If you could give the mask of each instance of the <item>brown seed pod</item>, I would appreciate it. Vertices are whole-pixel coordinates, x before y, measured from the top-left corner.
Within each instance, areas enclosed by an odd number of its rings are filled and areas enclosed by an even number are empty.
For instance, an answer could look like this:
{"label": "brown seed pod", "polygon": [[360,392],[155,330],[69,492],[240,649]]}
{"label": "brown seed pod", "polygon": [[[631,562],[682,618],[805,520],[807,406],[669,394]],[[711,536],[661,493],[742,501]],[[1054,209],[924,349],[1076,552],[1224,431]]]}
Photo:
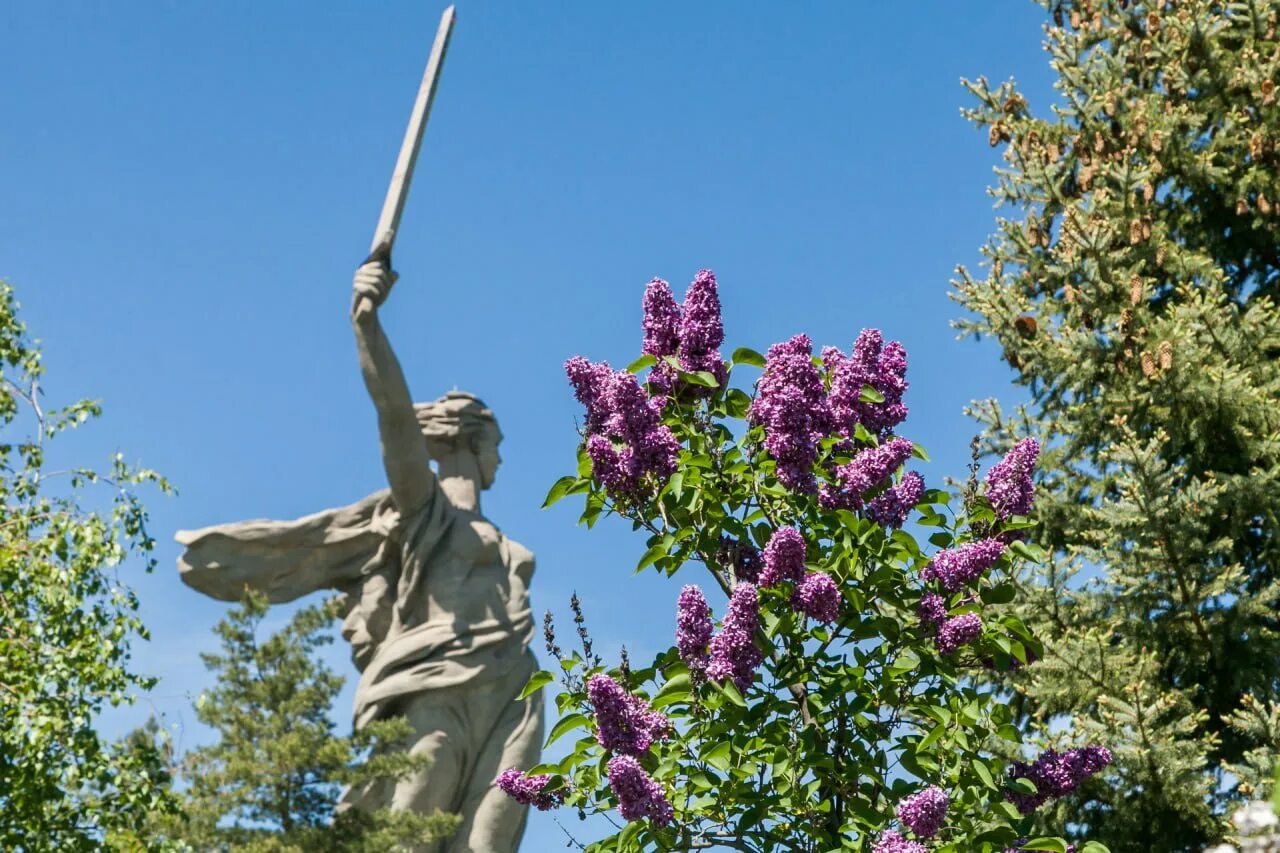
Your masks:
{"label": "brown seed pod", "polygon": [[1276,87],[1274,81],[1270,80],[1265,80],[1260,84],[1260,89],[1263,104],[1271,104],[1275,101]]}
{"label": "brown seed pod", "polygon": [[1130,335],[1133,319],[1133,311],[1129,308],[1124,308],[1120,315],[1118,327],[1119,333],[1126,338]]}
{"label": "brown seed pod", "polygon": [[1154,377],[1157,371],[1154,357],[1150,351],[1143,351],[1140,359],[1142,372],[1145,377],[1150,378]]}
{"label": "brown seed pod", "polygon": [[1160,19],[1158,15],[1154,13],[1148,15],[1146,20],[1148,33],[1150,34],[1154,34],[1159,31],[1160,25]]}
{"label": "brown seed pod", "polygon": [[1082,20],[1080,13],[1077,9],[1072,8],[1069,17],[1071,29],[1079,30],[1081,26]]}
{"label": "brown seed pod", "polygon": [[1152,221],[1148,218],[1142,221],[1142,240],[1150,240],[1153,233]]}
{"label": "brown seed pod", "polygon": [[1129,229],[1129,244],[1134,245],[1140,243],[1143,237],[1143,232],[1142,221],[1135,219],[1130,222]]}
{"label": "brown seed pod", "polygon": [[1170,341],[1165,340],[1159,344],[1158,349],[1159,363],[1162,370],[1167,370],[1171,369],[1173,361],[1173,349]]}
{"label": "brown seed pod", "polygon": [[1256,200],[1256,203],[1259,210],[1263,215],[1269,215],[1272,210],[1272,205],[1265,195],[1266,194],[1259,193]]}
{"label": "brown seed pod", "polygon": [[1135,273],[1130,280],[1130,304],[1136,306],[1142,301],[1143,295],[1143,287],[1141,277]]}
{"label": "brown seed pod", "polygon": [[1248,204],[1246,200],[1241,198],[1236,201],[1235,210],[1236,214],[1242,216],[1248,214]]}
{"label": "brown seed pod", "polygon": [[1029,315],[1022,315],[1015,319],[1014,324],[1015,328],[1019,335],[1025,339],[1029,339],[1034,338],[1037,332],[1038,326],[1036,319]]}
{"label": "brown seed pod", "polygon": [[1064,286],[1063,297],[1067,303],[1074,303],[1078,295],[1077,289],[1069,283]]}
{"label": "brown seed pod", "polygon": [[1155,186],[1149,182],[1143,186],[1143,197],[1144,201],[1149,203],[1154,199],[1155,191]]}
{"label": "brown seed pod", "polygon": [[1163,267],[1166,255],[1165,245],[1162,244],[1157,247],[1154,260],[1156,265],[1159,267]]}
{"label": "brown seed pod", "polygon": [[997,122],[992,125],[989,131],[989,145],[994,148],[1002,142],[1007,142],[1010,138],[1008,131],[1001,123]]}

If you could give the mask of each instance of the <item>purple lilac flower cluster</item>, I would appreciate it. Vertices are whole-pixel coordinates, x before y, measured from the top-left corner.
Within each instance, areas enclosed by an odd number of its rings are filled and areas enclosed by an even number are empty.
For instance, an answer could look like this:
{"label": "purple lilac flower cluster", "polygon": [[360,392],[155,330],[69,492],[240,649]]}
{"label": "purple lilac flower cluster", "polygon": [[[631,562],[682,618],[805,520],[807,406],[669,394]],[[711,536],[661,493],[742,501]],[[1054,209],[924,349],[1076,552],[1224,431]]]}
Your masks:
{"label": "purple lilac flower cluster", "polygon": [[713,635],[713,625],[710,608],[700,588],[695,585],[685,585],[677,598],[676,642],[679,655],[693,672],[700,672],[704,670],[708,661],[707,649]]}
{"label": "purple lilac flower cluster", "polygon": [[783,581],[799,582],[804,576],[805,570],[806,544],[800,531],[792,527],[783,527],[773,533],[763,552],[763,568],[759,575],[759,583],[761,587],[772,587]]}
{"label": "purple lilac flower cluster", "polygon": [[917,606],[917,615],[922,625],[934,632],[947,619],[948,611],[946,600],[936,592],[927,591],[922,596]]}
{"label": "purple lilac flower cluster", "polygon": [[940,626],[935,637],[935,645],[938,651],[945,655],[952,654],[961,647],[974,641],[981,635],[983,624],[979,614],[969,612],[946,620]]}
{"label": "purple lilac flower cluster", "polygon": [[[846,356],[838,349],[830,347],[824,349],[822,355],[831,383],[831,408],[837,429],[846,437],[852,435],[856,425],[860,423],[871,433],[883,437],[907,417],[907,407],[901,402],[908,385],[906,380],[907,356],[904,347],[896,340],[884,345],[881,331],[874,329],[864,329],[854,343],[851,356]],[[884,399],[881,403],[863,402],[861,396],[864,386],[873,387]]]}
{"label": "purple lilac flower cluster", "polygon": [[943,825],[949,806],[949,797],[941,788],[931,785],[920,791],[903,799],[897,807],[896,814],[899,820],[919,838],[930,838],[937,834]]}
{"label": "purple lilac flower cluster", "polygon": [[791,604],[794,610],[819,622],[828,623],[832,622],[837,618],[841,602],[841,595],[833,579],[824,572],[814,572],[808,574],[796,585],[791,598]]}
{"label": "purple lilac flower cluster", "polygon": [[905,839],[901,834],[892,830],[887,830],[882,833],[873,849],[872,853],[927,853],[927,849],[922,843]]}
{"label": "purple lilac flower cluster", "polygon": [[911,456],[915,446],[909,441],[898,436],[881,445],[861,451],[849,462],[834,469],[838,485],[824,484],[820,498],[822,505],[829,509],[862,509],[864,494],[882,483]]}
{"label": "purple lilac flower cluster", "polygon": [[668,356],[678,356],[680,365],[687,372],[709,371],[723,385],[727,377],[727,370],[719,351],[724,339],[721,309],[714,272],[708,270],[700,270],[686,293],[683,309],[677,305],[669,285],[665,280],[655,278],[647,285],[643,300],[643,353],[658,358],[658,363],[650,373],[649,382],[659,394],[671,394],[675,389],[675,372],[663,359]]}
{"label": "purple lilac flower cluster", "polygon": [[947,592],[955,592],[980,577],[997,563],[1006,550],[1006,545],[998,539],[983,539],[938,552],[920,574],[924,580],[937,580]]}
{"label": "purple lilac flower cluster", "polygon": [[722,386],[727,376],[725,364],[718,350],[724,339],[721,309],[715,276],[711,270],[705,269],[697,273],[686,294],[679,334],[680,338],[678,352],[681,367],[688,372],[704,371],[713,374]]}
{"label": "purple lilac flower cluster", "polygon": [[567,360],[565,368],[578,400],[586,407],[586,446],[593,463],[593,473],[614,499],[627,501],[637,499],[649,493],[654,479],[664,480],[674,472],[679,446],[673,432],[661,422],[662,398],[650,399],[635,377],[625,371],[613,371],[607,363],[594,364],[580,356]]}
{"label": "purple lilac flower cluster", "polygon": [[718,683],[731,679],[740,692],[745,693],[754,681],[756,672],[763,658],[762,654],[755,644],[755,634],[759,626],[759,602],[757,589],[752,583],[740,582],[733,588],[720,632],[713,637],[710,643],[710,659],[706,669],[707,676]]}
{"label": "purple lilac flower cluster", "polygon": [[679,344],[680,309],[676,303],[669,285],[664,279],[654,278],[646,287],[643,299],[643,335],[642,354],[655,356],[659,361],[651,371],[648,381],[659,394],[670,394],[674,388],[675,371],[663,360],[664,356],[676,355]]}
{"label": "purple lilac flower cluster", "polygon": [[763,567],[763,560],[760,550],[746,540],[736,540],[728,536],[723,536],[718,554],[718,560],[721,567],[732,568],[735,580],[757,583]]}
{"label": "purple lilac flower cluster", "polygon": [[1019,442],[1001,461],[992,467],[985,478],[987,498],[1000,521],[1005,521],[1014,516],[1027,516],[1031,511],[1034,501],[1034,487],[1032,475],[1040,450],[1039,444],[1035,438],[1029,437]]}
{"label": "purple lilac flower cluster", "polygon": [[915,472],[906,473],[900,482],[890,486],[866,505],[866,517],[879,524],[892,529],[900,528],[913,508],[919,503],[924,493],[925,484],[922,476]]}
{"label": "purple lilac flower cluster", "polygon": [[1016,761],[1010,766],[1009,775],[1012,779],[1025,778],[1034,784],[1037,790],[1035,794],[1024,794],[1006,791],[1006,798],[1024,815],[1030,814],[1048,800],[1064,796],[1076,790],[1085,780],[1099,772],[1113,761],[1113,756],[1109,749],[1098,745],[1066,750],[1063,754],[1051,749],[1046,751],[1030,765]]}
{"label": "purple lilac flower cluster", "polygon": [[522,805],[532,805],[537,809],[545,811],[562,805],[565,797],[565,789],[546,791],[546,786],[552,777],[544,774],[528,775],[515,768],[510,768],[502,772],[495,781],[498,788]]}
{"label": "purple lilac flower cluster", "polygon": [[604,674],[595,674],[587,683],[588,698],[593,707],[598,728],[597,741],[604,748],[615,752],[632,755],[642,755],[655,741],[667,739],[671,732],[670,723],[666,716],[650,709],[644,700],[631,694],[613,678]]}
{"label": "purple lilac flower cluster", "polygon": [[658,826],[666,826],[673,818],[673,809],[659,783],[649,775],[635,758],[627,755],[614,756],[607,764],[607,773],[612,791],[618,802],[619,813],[627,822],[647,818]]}
{"label": "purple lilac flower cluster", "polygon": [[777,462],[777,480],[792,492],[810,494],[816,491],[817,483],[812,469],[817,458],[819,442],[831,432],[831,418],[821,375],[812,361],[812,342],[803,334],[771,346],[768,350],[764,372],[757,385],[757,394],[748,413],[750,422],[764,426],[765,447]]}

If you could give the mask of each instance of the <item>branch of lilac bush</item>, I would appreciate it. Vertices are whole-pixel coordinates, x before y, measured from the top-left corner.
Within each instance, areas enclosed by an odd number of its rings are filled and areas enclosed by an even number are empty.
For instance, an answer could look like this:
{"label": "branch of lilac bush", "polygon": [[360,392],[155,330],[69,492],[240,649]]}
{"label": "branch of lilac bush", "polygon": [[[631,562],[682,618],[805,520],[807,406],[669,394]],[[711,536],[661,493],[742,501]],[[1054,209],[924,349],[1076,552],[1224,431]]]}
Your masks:
{"label": "branch of lilac bush", "polygon": [[[578,396],[589,411],[583,437],[594,481],[563,477],[547,500],[588,491],[587,525],[603,510],[626,518],[652,535],[641,568],[657,559],[669,575],[691,558],[701,562],[733,604],[745,589],[751,594],[750,613],[757,612],[755,587],[743,580],[739,559],[751,519],[761,515],[775,535],[789,524],[814,528],[810,544],[822,558],[813,574],[806,569],[803,541],[798,565],[759,579],[763,587],[785,584],[769,599],[784,609],[763,625],[751,615],[745,647],[730,635],[729,615],[707,650],[747,654],[736,664],[721,660],[712,680],[731,678],[762,703],[784,684],[798,701],[799,724],[839,768],[849,747],[851,761],[876,761],[868,744],[887,743],[869,802],[877,809],[887,773],[902,765],[912,747],[911,730],[923,737],[933,726],[911,690],[944,691],[940,672],[913,680],[903,677],[921,663],[910,649],[934,635],[937,652],[947,659],[984,635],[977,586],[1010,541],[1021,547],[1016,531],[979,546],[936,553],[920,580],[943,587],[951,599],[952,613],[940,595],[932,617],[886,634],[879,628],[858,634],[867,620],[901,622],[901,594],[882,604],[874,584],[864,590],[861,578],[887,580],[902,571],[874,561],[874,551],[849,548],[848,531],[866,529],[813,513],[854,511],[892,533],[925,495],[921,478],[908,472],[896,485],[892,475],[912,453],[912,445],[891,432],[905,415],[905,353],[897,343],[884,344],[878,332],[863,332],[849,357],[828,347],[817,360],[803,335],[771,348],[768,359],[743,359],[766,369],[753,396],[728,388],[732,365],[719,360],[718,347],[723,340],[714,277],[704,270],[693,282],[683,315],[663,282],[655,280],[646,291],[646,357],[623,373],[576,358],[567,365]],[[827,658],[834,643],[857,649],[860,638],[876,638],[860,665],[875,684],[908,655],[890,697],[871,691],[874,712],[853,736],[840,724],[833,733],[814,723],[807,685],[838,684],[842,655]],[[986,505],[991,530],[1028,509],[1034,444],[1019,449],[988,474]],[[670,805],[647,772],[621,761],[618,779],[609,779],[624,815],[651,815],[658,827],[671,822]],[[820,772],[821,790],[837,804],[825,822],[832,838],[841,836],[842,797],[859,789]],[[764,710],[789,720],[792,784],[812,775],[795,761],[799,737],[796,713]],[[827,712],[843,723],[850,711],[848,693],[826,689]],[[812,800],[804,799],[779,827],[789,832],[815,817]],[[1030,637],[1005,638],[998,652],[1025,663]],[[713,410],[732,419],[747,413],[748,432],[739,440],[712,417]],[[925,849],[887,830],[876,845],[877,851]],[[687,797],[683,814],[702,828],[678,825],[682,837],[706,832],[705,815],[693,815]],[[769,685],[751,676],[760,648],[767,651]],[[679,495],[686,471],[701,485],[688,504]],[[837,583],[858,598],[829,603],[823,598]],[[674,784],[693,794],[676,755]],[[706,723],[696,689],[693,693],[695,730]],[[649,389],[642,393],[633,373],[651,367]],[[742,537],[726,559],[722,531]],[[727,829],[731,812],[712,808],[714,820]],[[924,559],[909,534],[907,561]],[[685,466],[684,454],[702,454],[697,470]],[[810,617],[829,624],[818,633],[806,626]],[[859,563],[827,562],[846,552]],[[685,521],[677,523],[667,513],[667,500]],[[776,464],[779,487],[764,482]],[[828,536],[847,536],[842,550]],[[789,614],[784,593],[794,585]],[[955,659],[951,678],[959,677],[961,662]],[[950,738],[951,723],[935,729]],[[970,536],[988,535],[973,523]],[[913,811],[898,814],[905,828]],[[752,538],[763,545],[758,522]],[[894,733],[905,723],[909,739]],[[831,387],[824,386],[819,367],[825,370]],[[915,760],[907,772],[922,776]],[[693,330],[681,350],[685,326]],[[756,785],[766,785],[761,765]],[[934,834],[913,828],[916,837]],[[731,458],[737,474],[725,468]],[[704,492],[715,498],[702,505]]]}

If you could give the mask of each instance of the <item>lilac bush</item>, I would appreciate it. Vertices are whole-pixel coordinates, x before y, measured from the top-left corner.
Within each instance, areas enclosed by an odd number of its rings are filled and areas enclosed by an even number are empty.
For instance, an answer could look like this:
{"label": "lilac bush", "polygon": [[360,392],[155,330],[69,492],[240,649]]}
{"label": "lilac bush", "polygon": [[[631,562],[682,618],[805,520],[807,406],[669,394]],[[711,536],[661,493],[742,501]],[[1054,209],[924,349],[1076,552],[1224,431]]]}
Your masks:
{"label": "lilac bush", "polygon": [[[549,796],[584,813],[612,812],[619,830],[586,850],[861,850],[865,853],[997,853],[1009,849],[1065,851],[1060,839],[1030,838],[1029,807],[1087,786],[1108,753],[1086,744],[1027,763],[1007,760],[998,742],[1019,740],[1008,703],[972,676],[989,668],[1008,670],[1031,665],[1044,651],[1023,624],[1003,606],[1015,598],[1014,570],[1040,553],[1027,542],[1037,444],[1024,442],[960,497],[929,487],[912,465],[926,454],[904,434],[908,362],[905,348],[873,328],[858,332],[849,353],[828,346],[816,357],[811,339],[800,333],[759,353],[740,347],[726,360],[718,281],[704,269],[678,304],[667,282],[655,278],[643,291],[641,357],[623,371],[576,356],[565,370],[584,412],[577,472],[554,484],[546,505],[581,494],[585,525],[616,514],[648,537],[636,569],[700,575],[673,595],[675,626],[669,648],[641,667],[626,658],[609,667],[589,651],[566,653],[555,643],[550,613],[546,640],[560,672],[535,675],[530,692],[559,678],[558,720],[548,741],[577,737],[565,758],[503,776],[498,785],[519,801],[539,805]],[[1106,851],[1090,841],[1080,853]]]}

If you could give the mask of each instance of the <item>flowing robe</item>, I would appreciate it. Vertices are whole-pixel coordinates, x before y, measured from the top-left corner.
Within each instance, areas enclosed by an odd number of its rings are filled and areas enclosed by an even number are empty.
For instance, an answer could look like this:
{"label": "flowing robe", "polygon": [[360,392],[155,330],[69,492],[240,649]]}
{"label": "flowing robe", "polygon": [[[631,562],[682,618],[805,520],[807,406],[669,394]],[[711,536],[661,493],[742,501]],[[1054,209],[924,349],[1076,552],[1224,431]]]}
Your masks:
{"label": "flowing robe", "polygon": [[515,698],[537,665],[528,647],[534,630],[527,592],[534,567],[533,555],[480,516],[457,509],[436,484],[423,505],[401,516],[387,489],[344,508],[327,510],[292,521],[248,521],[178,533],[177,540],[187,548],[178,561],[183,582],[221,600],[238,600],[247,585],[264,593],[275,604],[324,588],[346,593],[343,629],[361,674],[353,716],[357,727],[386,716],[404,715],[417,730],[411,750],[430,755],[435,763],[420,776],[348,793],[347,801],[361,808],[409,808],[426,813],[438,809],[462,814],[464,823],[447,848],[451,851],[515,851],[527,811],[491,787],[494,776],[508,766],[529,766],[537,762],[542,729],[541,697]]}

